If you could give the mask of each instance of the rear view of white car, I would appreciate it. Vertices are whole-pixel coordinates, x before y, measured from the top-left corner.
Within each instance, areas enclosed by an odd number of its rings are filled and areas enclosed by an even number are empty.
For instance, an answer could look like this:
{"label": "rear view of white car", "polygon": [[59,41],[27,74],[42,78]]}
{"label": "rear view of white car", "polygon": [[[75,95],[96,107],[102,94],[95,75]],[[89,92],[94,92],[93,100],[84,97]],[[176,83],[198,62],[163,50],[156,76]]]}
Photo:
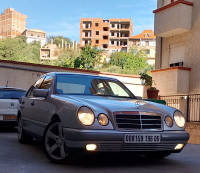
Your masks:
{"label": "rear view of white car", "polygon": [[26,90],[18,88],[8,87],[0,87],[0,126],[13,126],[13,127],[17,125],[16,120],[17,113],[18,111],[19,103],[19,99],[26,94]]}

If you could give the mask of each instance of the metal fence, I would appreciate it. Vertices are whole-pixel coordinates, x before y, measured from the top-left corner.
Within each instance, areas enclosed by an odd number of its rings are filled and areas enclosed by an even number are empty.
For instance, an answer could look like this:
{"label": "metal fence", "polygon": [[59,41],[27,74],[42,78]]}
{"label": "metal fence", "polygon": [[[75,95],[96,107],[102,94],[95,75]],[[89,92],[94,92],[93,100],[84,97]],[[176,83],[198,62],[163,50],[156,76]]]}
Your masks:
{"label": "metal fence", "polygon": [[162,100],[165,100],[167,105],[178,109],[182,111],[186,116],[187,121],[192,122],[200,122],[200,94],[194,94],[192,95],[182,95],[164,96],[160,96],[161,101]]}

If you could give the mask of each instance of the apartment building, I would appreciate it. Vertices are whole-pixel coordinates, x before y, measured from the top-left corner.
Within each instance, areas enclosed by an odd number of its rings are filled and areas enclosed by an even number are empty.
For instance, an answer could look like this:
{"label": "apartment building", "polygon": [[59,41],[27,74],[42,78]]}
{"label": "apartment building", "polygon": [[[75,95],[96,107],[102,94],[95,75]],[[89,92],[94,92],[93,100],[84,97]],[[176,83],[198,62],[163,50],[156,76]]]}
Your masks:
{"label": "apartment building", "polygon": [[83,47],[88,44],[91,44],[91,46],[96,46],[106,51],[106,53],[111,54],[112,52],[124,50],[127,51],[129,38],[133,33],[133,25],[131,19],[112,18],[108,20],[104,20],[101,18],[81,18],[80,23],[80,47]]}
{"label": "apartment building", "polygon": [[168,104],[181,110],[184,114],[188,122],[186,128],[186,129],[190,134],[190,138],[189,143],[193,143],[200,144],[200,74],[200,9],[200,0],[157,0],[157,8],[154,12],[155,16],[155,20],[156,50],[156,70],[152,71],[152,76],[157,88],[160,90],[161,99],[165,99],[168,103]]}
{"label": "apartment building", "polygon": [[27,37],[27,43],[30,43],[36,41],[42,42],[41,43],[42,48],[46,43],[46,32],[39,29],[27,29],[21,34],[24,35]]}
{"label": "apartment building", "polygon": [[160,95],[178,95],[199,94],[200,92],[200,74],[199,76],[200,70],[200,48],[199,50],[200,44],[200,10],[199,12],[200,6],[199,0],[189,0],[185,1],[181,0],[157,0],[157,8],[154,12],[155,16],[155,23],[156,47],[156,62],[155,64],[156,70],[152,72],[153,78],[155,82],[157,87],[160,91]]}
{"label": "apartment building", "polygon": [[133,36],[132,35],[129,39],[129,48],[133,47],[137,47],[137,48],[145,51],[147,55],[147,58],[148,64],[154,65],[155,63],[155,54],[156,42],[156,38],[154,34],[153,30],[143,30],[143,32],[137,35]]}
{"label": "apartment building", "polygon": [[22,34],[26,28],[26,22],[27,16],[23,14],[19,13],[21,12],[16,11],[12,8],[7,8],[9,9],[5,9],[4,13],[0,14],[0,38],[12,38]]}

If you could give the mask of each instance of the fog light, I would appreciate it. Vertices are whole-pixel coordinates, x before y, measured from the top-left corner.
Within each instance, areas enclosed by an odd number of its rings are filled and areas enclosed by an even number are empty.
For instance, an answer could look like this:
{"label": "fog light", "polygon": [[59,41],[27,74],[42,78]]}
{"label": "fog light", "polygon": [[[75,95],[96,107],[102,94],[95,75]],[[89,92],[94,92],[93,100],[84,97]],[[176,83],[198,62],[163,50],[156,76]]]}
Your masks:
{"label": "fog light", "polygon": [[175,148],[173,149],[178,150],[179,150],[183,148],[184,146],[184,144],[177,144]]}
{"label": "fog light", "polygon": [[91,151],[93,151],[97,149],[97,145],[95,144],[87,144],[86,146],[86,150]]}

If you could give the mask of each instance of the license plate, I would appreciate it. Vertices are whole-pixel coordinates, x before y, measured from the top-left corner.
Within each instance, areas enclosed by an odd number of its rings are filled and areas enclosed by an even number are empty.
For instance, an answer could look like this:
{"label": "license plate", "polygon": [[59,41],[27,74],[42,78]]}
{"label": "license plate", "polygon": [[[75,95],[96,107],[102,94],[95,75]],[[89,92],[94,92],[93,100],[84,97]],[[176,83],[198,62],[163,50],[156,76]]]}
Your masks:
{"label": "license plate", "polygon": [[3,120],[3,116],[1,114],[0,116],[0,120]]}
{"label": "license plate", "polygon": [[124,139],[124,143],[160,143],[161,139],[161,138],[160,134],[125,134]]}
{"label": "license plate", "polygon": [[4,115],[3,118],[5,120],[16,120],[16,116],[14,115]]}

